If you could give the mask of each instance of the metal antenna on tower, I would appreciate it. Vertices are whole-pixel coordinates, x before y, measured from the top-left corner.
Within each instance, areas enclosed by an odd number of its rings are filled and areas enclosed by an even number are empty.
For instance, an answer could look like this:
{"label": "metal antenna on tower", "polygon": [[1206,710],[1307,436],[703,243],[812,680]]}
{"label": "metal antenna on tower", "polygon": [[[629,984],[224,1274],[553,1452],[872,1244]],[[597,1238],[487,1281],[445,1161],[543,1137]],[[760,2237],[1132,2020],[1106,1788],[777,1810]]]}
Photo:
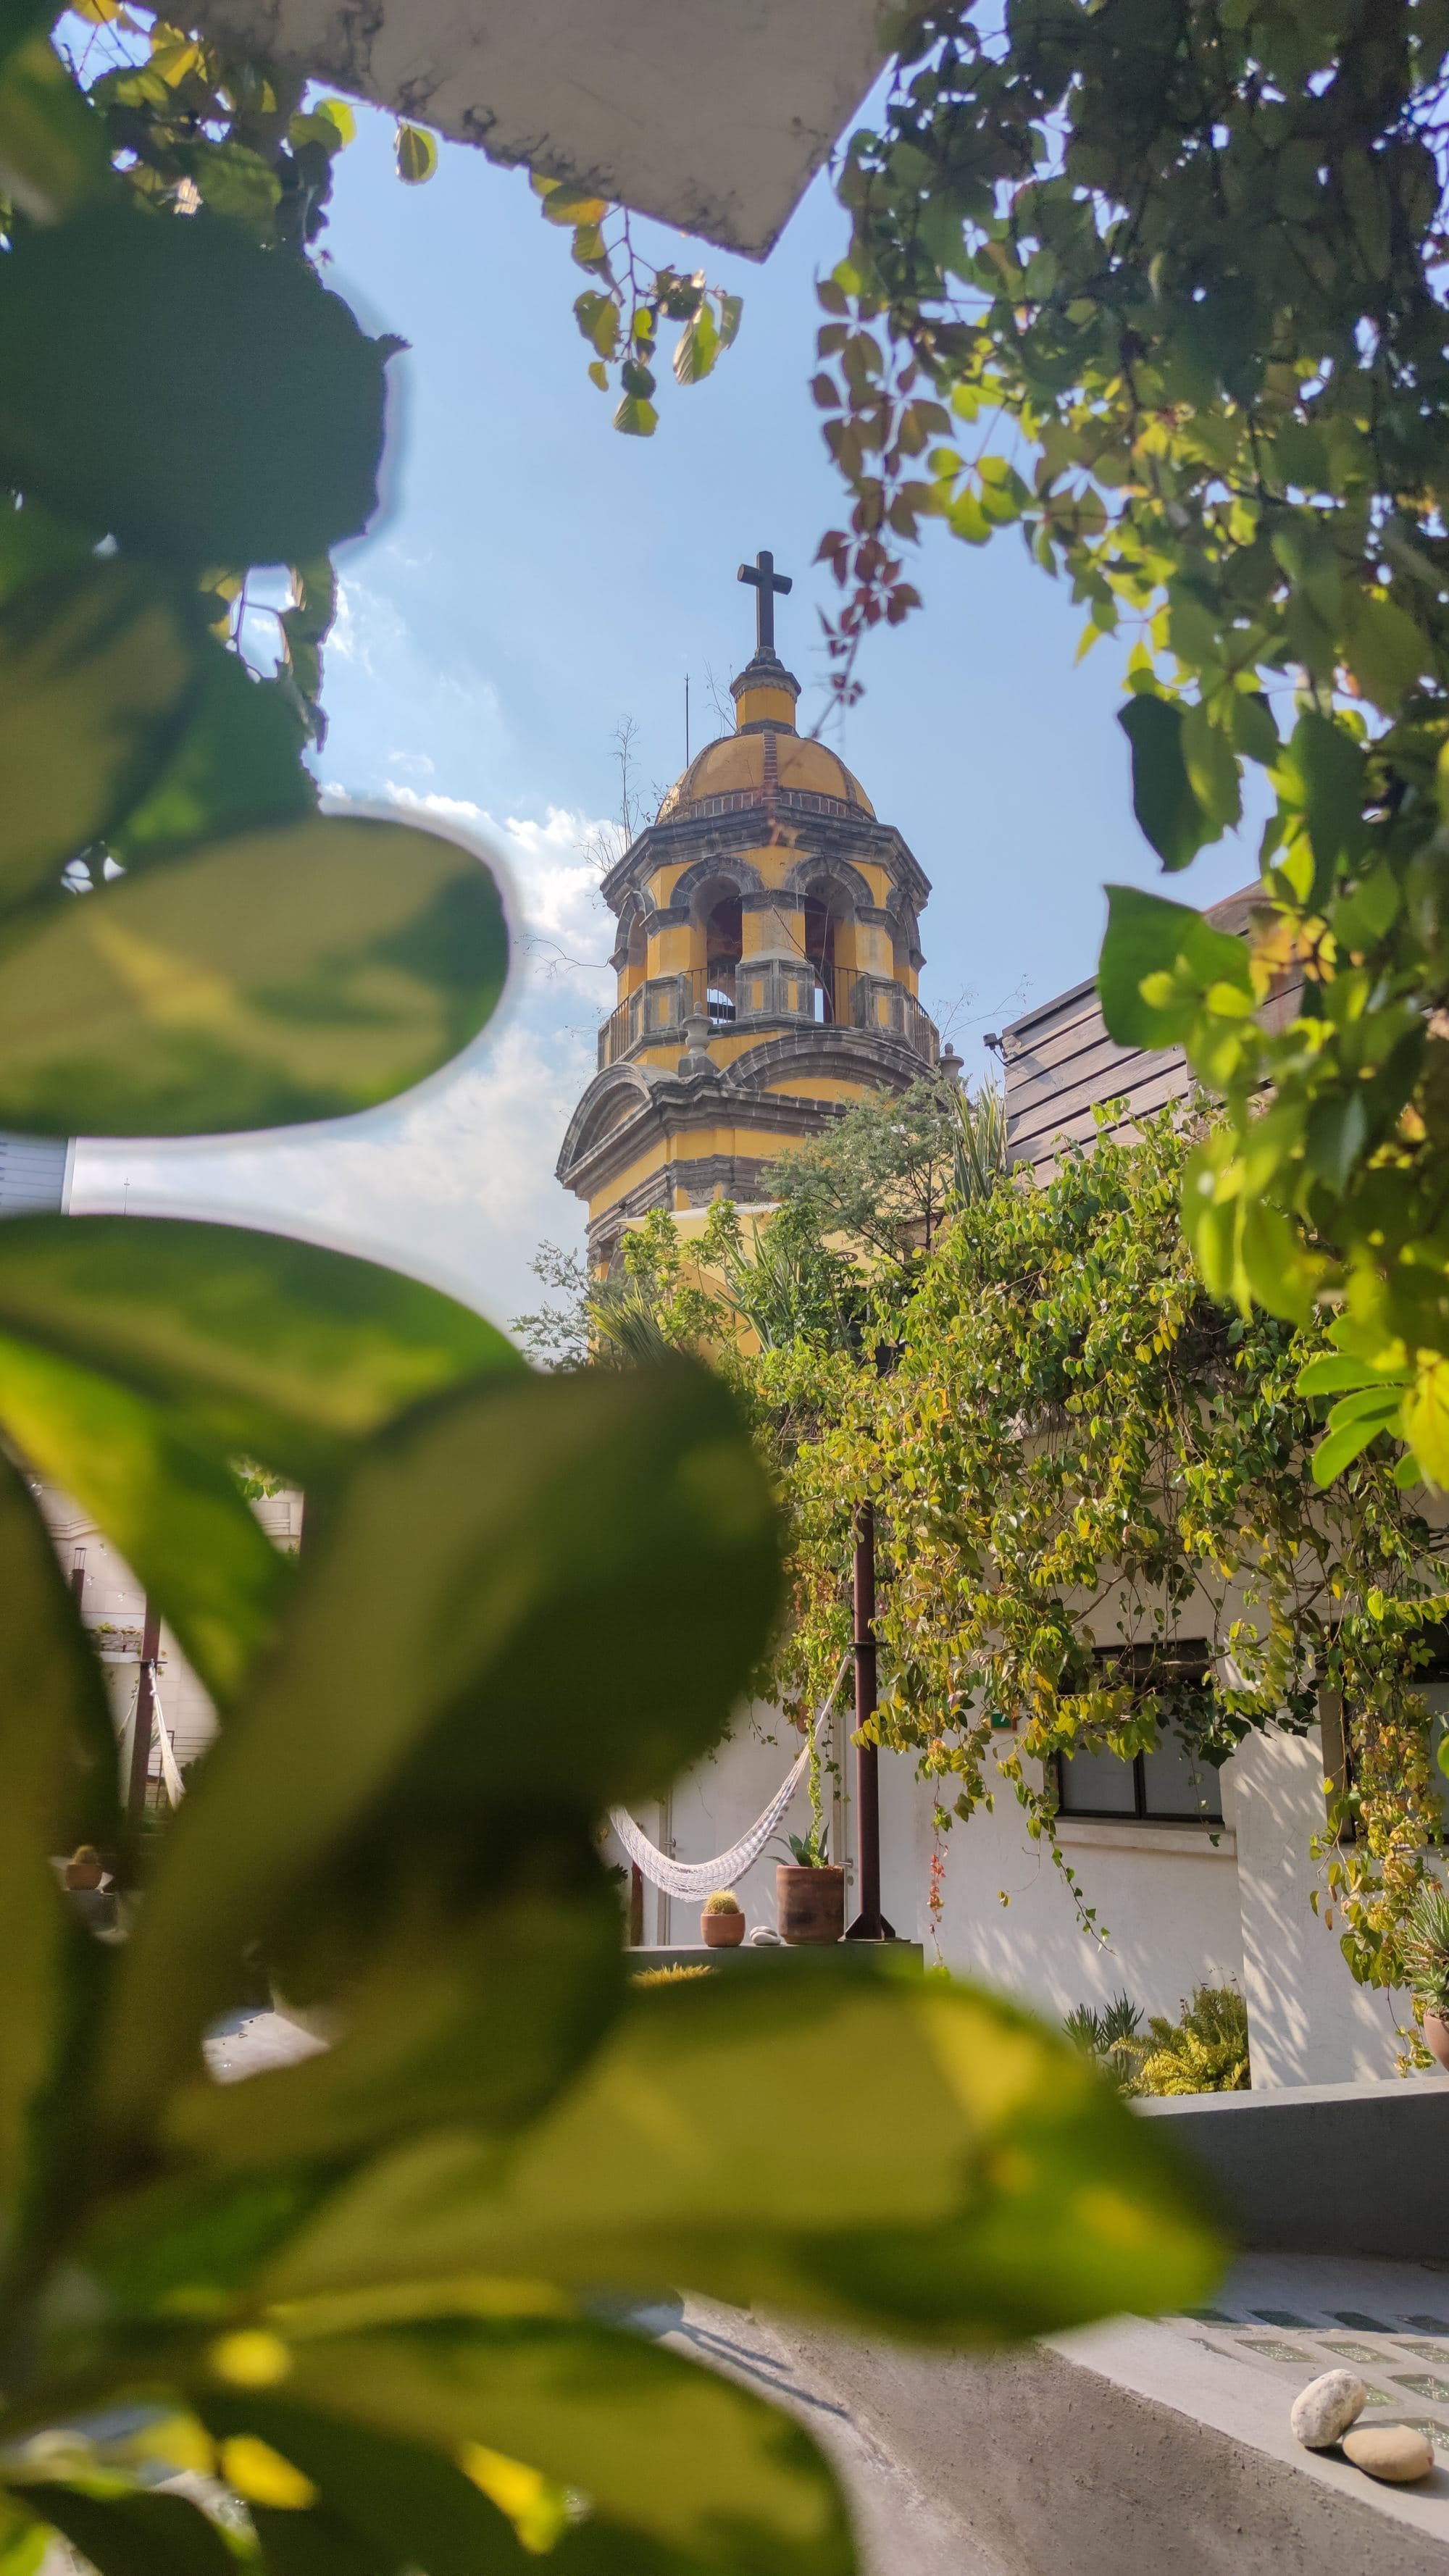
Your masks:
{"label": "metal antenna on tower", "polygon": [[684,682],[685,769],[688,769],[690,762],[690,677],[686,671]]}

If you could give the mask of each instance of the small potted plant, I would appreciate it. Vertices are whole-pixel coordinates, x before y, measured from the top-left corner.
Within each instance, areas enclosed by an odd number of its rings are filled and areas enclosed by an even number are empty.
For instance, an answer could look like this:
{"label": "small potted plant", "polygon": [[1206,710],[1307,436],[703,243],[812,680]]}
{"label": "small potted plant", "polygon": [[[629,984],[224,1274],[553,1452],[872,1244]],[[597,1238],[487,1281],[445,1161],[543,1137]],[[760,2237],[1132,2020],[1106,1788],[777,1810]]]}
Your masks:
{"label": "small potted plant", "polygon": [[711,1893],[706,1899],[701,1914],[701,1931],[705,1945],[712,1948],[736,1947],[743,1941],[746,1925],[745,1915],[733,1892],[724,1890]]}
{"label": "small potted plant", "polygon": [[806,1837],[787,1836],[792,1862],[777,1864],[778,1925],[782,1941],[791,1946],[838,1943],[844,1936],[845,1868],[827,1862],[827,1828],[817,1820]]}
{"label": "small potted plant", "polygon": [[1449,2071],[1449,1888],[1431,1881],[1420,1888],[1410,1912],[1403,1955],[1411,1989],[1422,2007],[1423,2041],[1440,2066]]}

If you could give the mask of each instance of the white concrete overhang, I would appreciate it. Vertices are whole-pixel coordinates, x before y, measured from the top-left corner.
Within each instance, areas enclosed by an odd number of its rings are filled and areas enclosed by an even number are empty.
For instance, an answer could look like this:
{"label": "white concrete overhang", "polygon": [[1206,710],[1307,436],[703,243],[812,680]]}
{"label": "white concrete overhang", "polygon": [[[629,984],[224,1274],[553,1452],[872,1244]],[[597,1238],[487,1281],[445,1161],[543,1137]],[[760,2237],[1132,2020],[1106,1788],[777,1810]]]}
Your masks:
{"label": "white concrete overhang", "polygon": [[879,30],[886,0],[193,0],[196,25],[482,149],[495,159],[577,184],[721,245],[762,258],[865,95],[885,58]]}

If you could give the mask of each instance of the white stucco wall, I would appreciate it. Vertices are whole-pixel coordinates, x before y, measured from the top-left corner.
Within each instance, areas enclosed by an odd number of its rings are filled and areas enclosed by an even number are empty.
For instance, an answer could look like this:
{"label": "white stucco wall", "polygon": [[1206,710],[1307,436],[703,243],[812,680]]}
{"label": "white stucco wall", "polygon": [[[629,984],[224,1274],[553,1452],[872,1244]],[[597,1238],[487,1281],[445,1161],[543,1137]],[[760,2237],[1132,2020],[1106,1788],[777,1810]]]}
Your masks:
{"label": "white stucco wall", "polygon": [[[896,1930],[957,1972],[982,1978],[1056,2018],[1083,2001],[1101,2006],[1123,1991],[1147,2013],[1174,2017],[1197,1984],[1236,1984],[1247,1999],[1255,2087],[1390,2077],[1408,1998],[1355,1986],[1332,1931],[1311,1910],[1319,1875],[1309,1844],[1326,1819],[1320,1739],[1251,1735],[1222,1772],[1224,1824],[1216,1843],[1202,1827],[1063,1818],[1058,1835],[1084,1904],[1095,1908],[1100,1941],[1083,1930],[1067,1884],[1044,1848],[1032,1843],[1011,1793],[944,1836],[944,1906],[934,1933],[928,1909],[934,1796],[905,1755],[880,1756],[883,1904]],[[639,1822],[685,1861],[726,1850],[763,1809],[797,1751],[798,1740],[768,1708],[751,1710],[718,1752],[675,1787],[667,1811],[641,1812]],[[645,1941],[693,1942],[699,1938],[695,1907],[658,1898],[646,1895]],[[775,1924],[774,1849],[753,1866],[737,1890],[751,1926]],[[850,1869],[847,1908],[855,1901],[853,1799],[834,1835]],[[848,1714],[836,1728],[835,1757],[853,1788]],[[803,1831],[807,1804],[802,1790],[782,1830]]]}
{"label": "white stucco wall", "polygon": [[[1031,1843],[1021,1811],[1008,1788],[991,1811],[954,1825],[942,1839],[945,1868],[939,1954],[953,1970],[983,1977],[1057,2017],[1083,2002],[1101,2005],[1123,1991],[1146,2012],[1176,2015],[1181,2001],[1197,1983],[1243,1982],[1233,1828],[1227,1821],[1215,1845],[1201,1828],[1064,1818],[1059,1825],[1060,1848],[1076,1877],[1082,1905],[1095,1908],[1099,1940],[1083,1929],[1069,1886],[1044,1845]],[[924,1865],[918,1876],[920,1924],[930,1952]],[[1231,1785],[1225,1782],[1225,1806],[1231,1816]]]}
{"label": "white stucco wall", "polygon": [[1232,1764],[1238,1781],[1238,1865],[1246,1993],[1255,2088],[1391,2077],[1398,2048],[1394,2024],[1411,2018],[1408,1996],[1355,1985],[1340,1952],[1337,1934],[1312,1912],[1311,1894],[1320,1881],[1309,1843],[1325,1824],[1323,1760],[1320,1740],[1269,1733],[1250,1736]]}

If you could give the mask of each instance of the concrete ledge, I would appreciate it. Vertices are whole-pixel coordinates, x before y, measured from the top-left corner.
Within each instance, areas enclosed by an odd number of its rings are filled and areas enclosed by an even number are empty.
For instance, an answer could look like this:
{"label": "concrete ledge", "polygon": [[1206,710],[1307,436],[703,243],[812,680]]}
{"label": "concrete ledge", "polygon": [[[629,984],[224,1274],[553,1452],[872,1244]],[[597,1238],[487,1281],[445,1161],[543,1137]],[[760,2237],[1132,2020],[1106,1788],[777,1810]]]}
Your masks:
{"label": "concrete ledge", "polygon": [[808,2406],[834,2405],[967,2529],[988,2561],[1019,2576],[1319,2576],[1449,2576],[1449,2479],[1441,2468],[1418,2490],[1378,2488],[1339,2459],[1303,2452],[1287,2433],[1287,2397],[1252,2371],[1196,2350],[1170,2329],[1126,2320],[1065,2342],[977,2360],[952,2353],[923,2354],[772,2319],[768,2328]]}
{"label": "concrete ledge", "polygon": [[1168,2121],[1179,2144],[1206,2171],[1232,2233],[1250,2250],[1449,2261],[1449,2079],[1426,2079],[1288,2088],[1141,2101],[1133,2106],[1143,2115]]}
{"label": "concrete ledge", "polygon": [[1236,1833],[1231,1827],[1191,1823],[1156,1823],[1134,1819],[1058,1817],[1056,1827],[1057,1839],[1063,1846],[1108,1849],[1121,1853],[1161,1852],[1213,1859],[1236,1858]]}

